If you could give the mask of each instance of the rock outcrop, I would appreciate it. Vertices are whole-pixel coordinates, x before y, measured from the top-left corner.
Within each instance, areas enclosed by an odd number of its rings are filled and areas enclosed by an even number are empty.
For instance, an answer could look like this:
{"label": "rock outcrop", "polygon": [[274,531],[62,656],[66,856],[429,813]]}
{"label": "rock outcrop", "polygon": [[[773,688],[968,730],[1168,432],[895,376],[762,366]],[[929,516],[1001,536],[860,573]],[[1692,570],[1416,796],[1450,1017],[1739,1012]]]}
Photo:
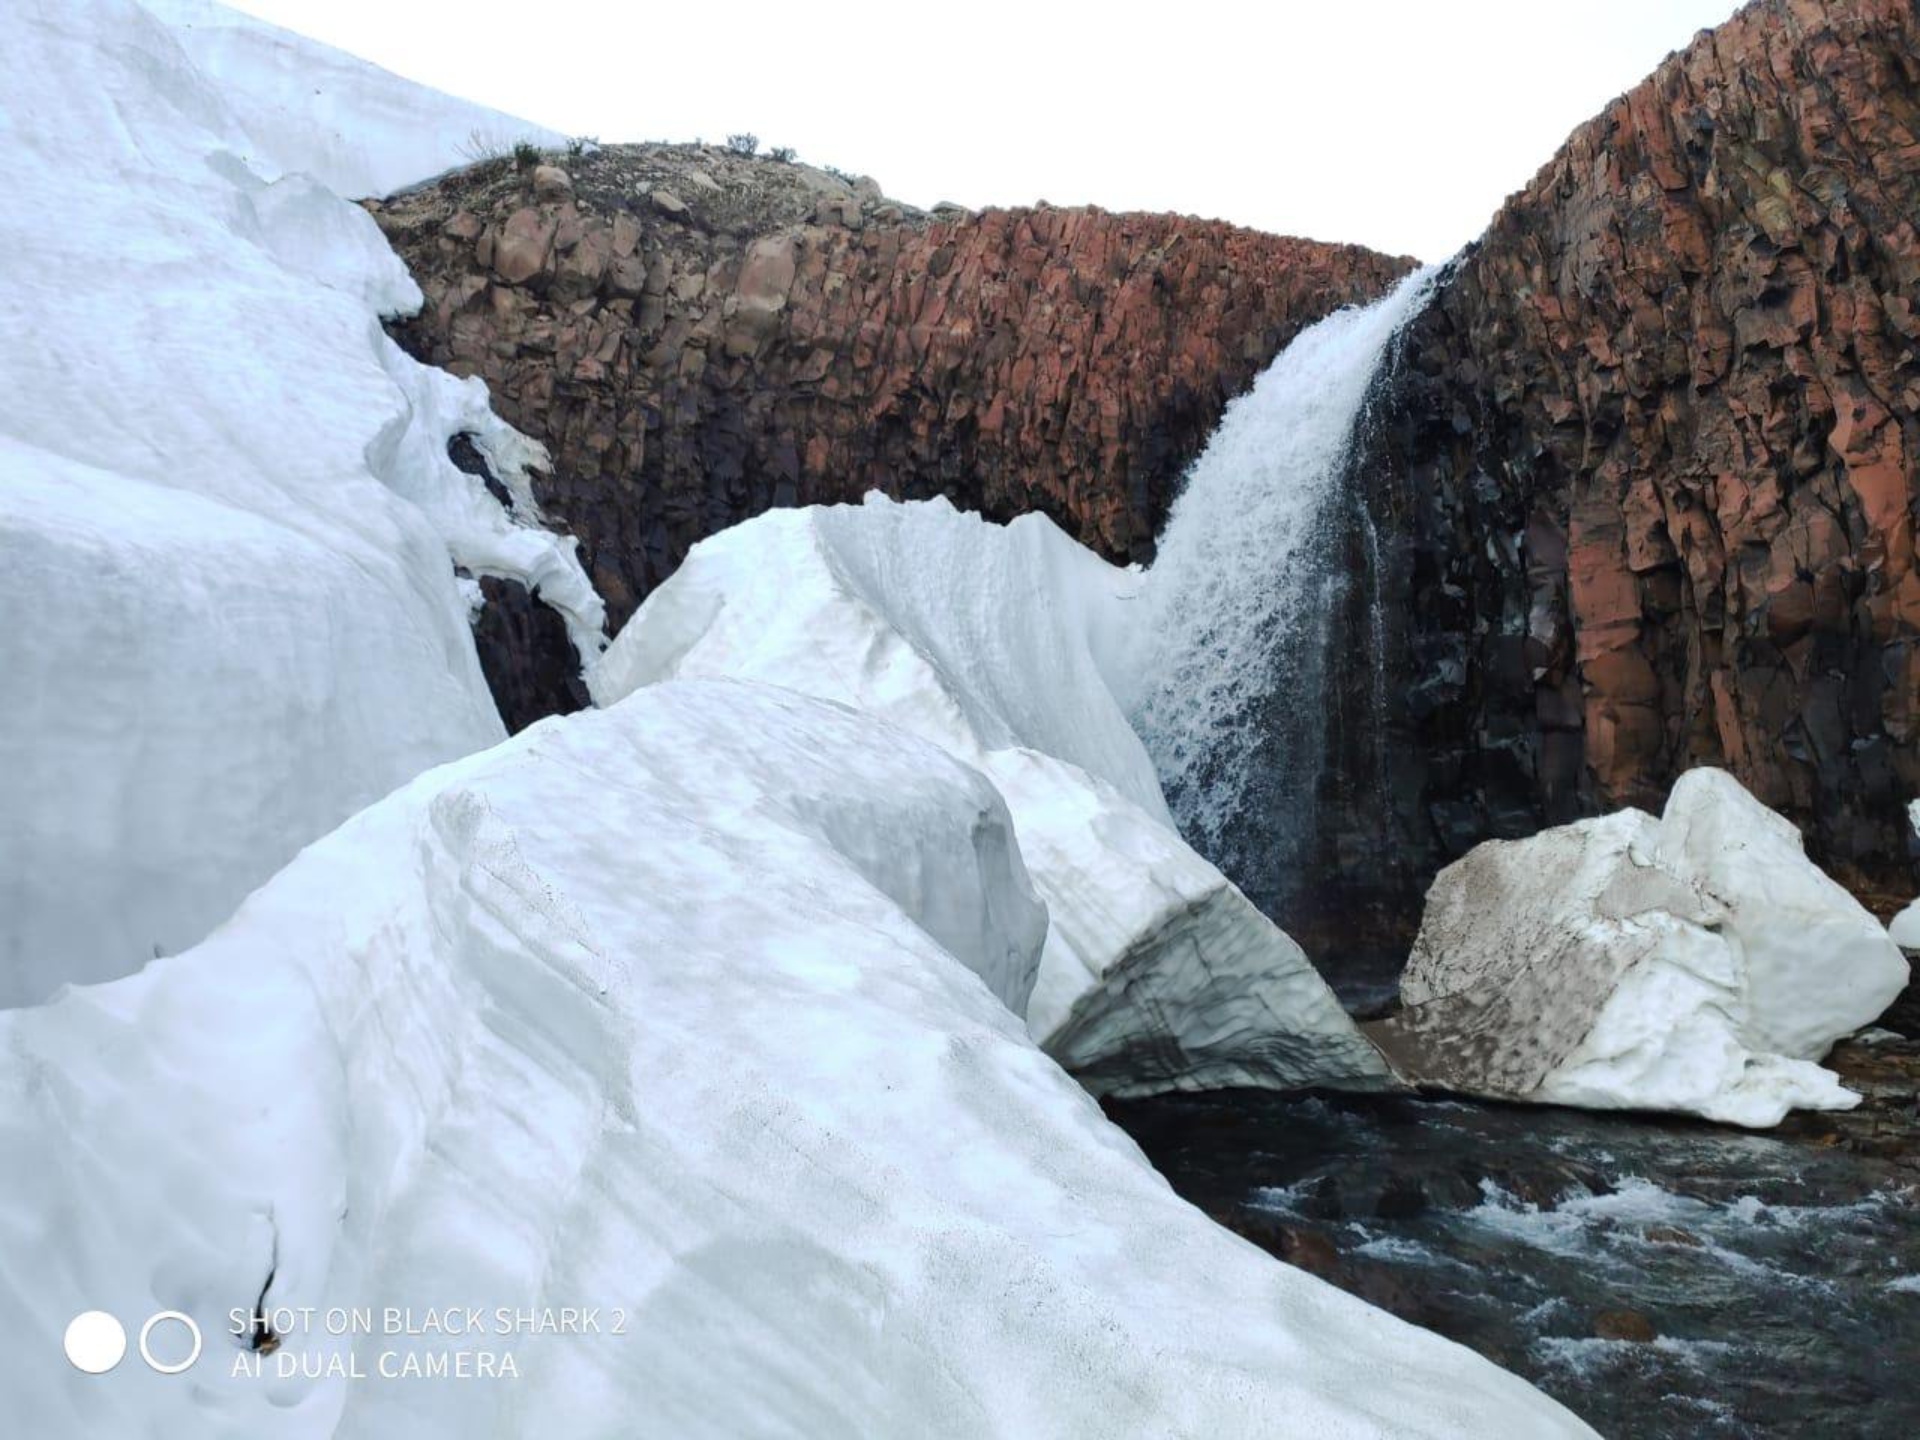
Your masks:
{"label": "rock outcrop", "polygon": [[[1343,304],[1375,297],[1411,263],[1357,248],[1281,238],[1190,218],[1051,208],[921,213],[885,200],[874,183],[707,146],[616,146],[521,170],[496,161],[369,207],[427,295],[425,309],[393,332],[420,359],[486,380],[500,413],[549,446],[555,466],[535,495],[553,524],[573,534],[616,629],[700,538],[772,507],[855,499],[874,488],[901,499],[942,495],[998,520],[1038,510],[1111,560],[1146,559],[1175,483],[1234,395],[1305,325]],[[507,692],[501,703],[516,718],[567,707],[563,694]],[[482,655],[490,676],[527,672],[523,658]]]}
{"label": "rock outcrop", "polygon": [[1760,0],[1677,55],[1579,131],[1458,262],[1440,296],[1406,333],[1399,368],[1380,392],[1360,466],[1388,535],[1378,583],[1390,614],[1410,617],[1390,665],[1406,703],[1367,751],[1386,753],[1392,774],[1389,814],[1359,806],[1347,827],[1373,845],[1386,824],[1413,885],[1471,844],[1627,804],[1656,808],[1678,774],[1696,764],[1721,766],[1806,830],[1811,852],[1859,893],[1887,901],[1913,893],[1913,853],[1901,806],[1920,789],[1920,574],[1915,565],[1916,472],[1920,448],[1920,21],[1910,0]]}
{"label": "rock outcrop", "polygon": [[[1655,808],[1684,769],[1720,765],[1806,831],[1810,854],[1886,914],[1920,882],[1901,804],[1920,790],[1920,579],[1913,540],[1920,424],[1920,22],[1909,0],[1761,0],[1687,48],[1581,129],[1456,264],[1378,388],[1354,463],[1375,533],[1352,527],[1348,626],[1335,628],[1317,910],[1277,917],[1320,955],[1327,938],[1403,954],[1428,880],[1472,845],[1628,805]],[[499,161],[372,207],[429,298],[396,335],[419,357],[486,379],[502,414],[554,453],[536,499],[572,535],[617,627],[703,536],[768,508],[886,494],[947,497],[996,519],[1036,509],[1112,560],[1147,560],[1172,488],[1234,394],[1303,326],[1341,303],[1379,294],[1407,262],[1188,219],[1047,208],[923,214],[887,201],[872,183],[706,147],[636,146],[559,157],[523,172]],[[481,620],[482,660],[513,723],[579,703],[561,659],[527,660],[524,645],[558,640],[517,610]]]}

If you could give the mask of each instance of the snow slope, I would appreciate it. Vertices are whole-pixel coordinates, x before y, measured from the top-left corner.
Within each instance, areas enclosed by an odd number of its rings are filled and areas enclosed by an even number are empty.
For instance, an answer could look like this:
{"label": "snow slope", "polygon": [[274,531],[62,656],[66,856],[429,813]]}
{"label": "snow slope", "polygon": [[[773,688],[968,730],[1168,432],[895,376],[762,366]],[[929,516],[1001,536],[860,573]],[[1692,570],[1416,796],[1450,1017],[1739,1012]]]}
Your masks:
{"label": "snow slope", "polygon": [[1699,767],[1679,780],[1660,820],[1634,809],[1542,832],[1526,841],[1485,843],[1441,873],[1429,893],[1422,928],[1400,987],[1404,1012],[1372,1030],[1411,1079],[1475,1093],[1587,1107],[1686,1111],[1734,1124],[1769,1127],[1793,1108],[1845,1109],[1860,1099],[1816,1063],[1836,1040],[1874,1021],[1907,982],[1909,968],[1876,920],[1804,856],[1799,833],[1720,770]]}
{"label": "snow slope", "polygon": [[342,198],[383,196],[491,154],[506,154],[518,140],[549,148],[565,143],[557,132],[403,79],[368,62],[210,0],[141,0],[146,9],[167,24],[194,66],[216,86],[237,117],[251,146],[243,153],[254,170],[268,180],[289,172],[305,172]]}
{"label": "snow slope", "polygon": [[240,119],[157,19],[126,0],[23,0],[11,7],[0,57],[0,243],[9,259],[0,322],[13,341],[0,352],[1,607],[8,617],[0,648],[9,695],[0,715],[0,1005],[41,1000],[62,980],[112,977],[196,940],[308,841],[425,767],[498,741],[503,732],[477,666],[454,565],[527,579],[567,613],[579,646],[595,651],[602,612],[566,541],[517,524],[444,454],[448,435],[465,429],[520,491],[538,450],[488,413],[484,387],[417,366],[382,335],[377,315],[418,305],[419,293],[368,217],[302,175],[265,183],[240,162],[253,149]]}
{"label": "snow slope", "polygon": [[[541,724],[493,750],[429,772],[308,849],[197,949],[120,981],[0,1016],[0,1174],[35,1177],[0,1200],[0,1308],[9,1421],[21,1434],[226,1437],[713,1436],[1553,1436],[1591,1433],[1512,1375],[1269,1258],[1181,1202],[1084,1092],[1030,1042],[1016,1016],[1042,931],[999,795],[976,772],[882,721],[769,686],[683,681],[648,687],[612,708]],[[227,1314],[276,1307],[600,1307],[623,1312],[626,1334],[355,1339],[290,1320],[262,1377],[234,1376]],[[87,1378],[52,1360],[67,1317],[90,1306],[137,1319],[167,1306],[195,1316],[209,1342],[188,1383],[133,1363]],[[510,1353],[517,1380],[429,1383],[379,1378],[380,1354]],[[369,1378],[274,1376],[353,1353]]]}
{"label": "snow slope", "polygon": [[769,513],[701,543],[628,623],[589,678],[602,705],[672,676],[756,678],[854,706],[915,732],[989,775],[1007,798],[1033,879],[1054,920],[1028,1020],[1035,1036],[1100,1094],[1244,1084],[1387,1086],[1392,1078],[1296,945],[1175,833],[1148,755],[1115,700],[1107,678],[1123,652],[1140,576],[1110,567],[1037,514],[996,526],[939,501],[903,505],[874,494],[864,504]]}

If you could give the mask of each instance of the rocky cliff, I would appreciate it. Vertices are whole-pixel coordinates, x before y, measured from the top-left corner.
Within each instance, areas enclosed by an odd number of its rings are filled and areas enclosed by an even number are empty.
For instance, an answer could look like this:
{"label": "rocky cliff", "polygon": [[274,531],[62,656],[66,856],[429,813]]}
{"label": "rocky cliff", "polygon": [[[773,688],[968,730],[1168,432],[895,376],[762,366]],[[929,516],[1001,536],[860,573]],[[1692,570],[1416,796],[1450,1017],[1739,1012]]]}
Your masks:
{"label": "rocky cliff", "polygon": [[[1438,866],[1475,843],[1628,803],[1657,809],[1674,777],[1693,764],[1719,764],[1807,830],[1811,852],[1869,899],[1905,899],[1917,880],[1900,805],[1920,790],[1920,591],[1914,543],[1920,400],[1920,25],[1912,0],[1761,0],[1689,47],[1581,129],[1459,260],[1378,384],[1355,456],[1347,627],[1337,627],[1313,908],[1280,916],[1320,954],[1361,937],[1395,952],[1417,922],[1419,894]],[[551,521],[574,534],[616,626],[701,537],[774,505],[937,493],[998,518],[1037,508],[1112,559],[1148,559],[1172,487],[1232,396],[1303,326],[1342,303],[1377,295],[1408,262],[1182,218],[1054,209],[918,212],[886,200],[872,183],[705,146],[602,149],[536,168],[495,161],[371,208],[429,297],[397,336],[419,357],[488,380],[502,414],[554,452],[538,497]],[[512,725],[580,703],[562,631],[527,593],[489,580],[479,648]]]}
{"label": "rocky cliff", "polygon": [[1374,845],[1388,829],[1410,885],[1474,842],[1629,803],[1657,809],[1674,777],[1693,764],[1720,765],[1807,830],[1811,850],[1863,894],[1911,895],[1914,878],[1901,806],[1920,789],[1920,576],[1915,567],[1916,470],[1920,449],[1920,27],[1912,0],[1761,0],[1675,56],[1580,131],[1498,217],[1405,337],[1396,370],[1381,383],[1356,469],[1389,538],[1376,589],[1406,622],[1386,663],[1400,682],[1386,737],[1346,734],[1345,774],[1361,775],[1371,749],[1388,755],[1388,800],[1348,807],[1344,843]]}
{"label": "rocky cliff", "polygon": [[[921,213],[886,200],[871,182],[707,146],[618,146],[522,168],[503,158],[370,207],[428,296],[425,310],[394,333],[419,358],[487,380],[501,415],[551,448],[555,467],[536,493],[549,522],[573,534],[616,628],[702,537],[773,506],[854,499],[874,488],[907,499],[941,494],[998,519],[1037,509],[1112,559],[1146,559],[1173,485],[1235,395],[1300,328],[1344,303],[1373,298],[1410,265],[1363,249],[1282,238],[1183,217],[1049,208]],[[576,705],[554,656],[527,646],[558,643],[527,598],[496,592],[479,632],[483,658],[511,724]]]}

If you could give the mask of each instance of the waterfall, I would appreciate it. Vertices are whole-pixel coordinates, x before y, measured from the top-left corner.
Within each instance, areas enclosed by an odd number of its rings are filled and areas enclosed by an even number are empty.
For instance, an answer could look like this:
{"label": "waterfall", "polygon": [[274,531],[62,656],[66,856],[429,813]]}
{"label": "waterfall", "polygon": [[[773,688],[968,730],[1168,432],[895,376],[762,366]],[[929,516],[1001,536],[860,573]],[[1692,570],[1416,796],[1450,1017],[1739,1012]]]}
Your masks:
{"label": "waterfall", "polygon": [[[1174,503],[1143,589],[1133,720],[1156,763],[1176,818],[1187,837],[1264,905],[1273,905],[1277,880],[1296,871],[1311,846],[1330,702],[1325,668],[1350,576],[1345,527],[1354,522],[1342,502],[1350,452],[1375,373],[1398,330],[1424,307],[1437,267],[1409,275],[1389,295],[1369,307],[1343,309],[1301,332],[1245,394],[1230,405]],[[1375,544],[1362,514],[1363,553]],[[1377,633],[1353,638],[1378,647]]]}

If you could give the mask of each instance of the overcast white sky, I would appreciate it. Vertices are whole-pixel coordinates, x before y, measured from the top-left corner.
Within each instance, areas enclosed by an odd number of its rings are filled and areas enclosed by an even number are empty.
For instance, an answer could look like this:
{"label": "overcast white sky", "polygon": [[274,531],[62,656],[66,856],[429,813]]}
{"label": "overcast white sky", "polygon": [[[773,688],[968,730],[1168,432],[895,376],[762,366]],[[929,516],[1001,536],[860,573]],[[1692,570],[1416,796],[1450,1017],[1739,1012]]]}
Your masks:
{"label": "overcast white sky", "polygon": [[1476,236],[1505,196],[1525,183],[1573,128],[1734,7],[1733,0],[1334,0],[1256,5],[1209,0],[1165,0],[1153,6],[972,0],[959,4],[654,0],[229,0],[243,9],[437,87],[561,130],[605,140],[720,138],[745,129],[810,161],[873,175],[892,196],[916,204],[1097,203],[1112,209],[1172,210],[1438,260]]}

